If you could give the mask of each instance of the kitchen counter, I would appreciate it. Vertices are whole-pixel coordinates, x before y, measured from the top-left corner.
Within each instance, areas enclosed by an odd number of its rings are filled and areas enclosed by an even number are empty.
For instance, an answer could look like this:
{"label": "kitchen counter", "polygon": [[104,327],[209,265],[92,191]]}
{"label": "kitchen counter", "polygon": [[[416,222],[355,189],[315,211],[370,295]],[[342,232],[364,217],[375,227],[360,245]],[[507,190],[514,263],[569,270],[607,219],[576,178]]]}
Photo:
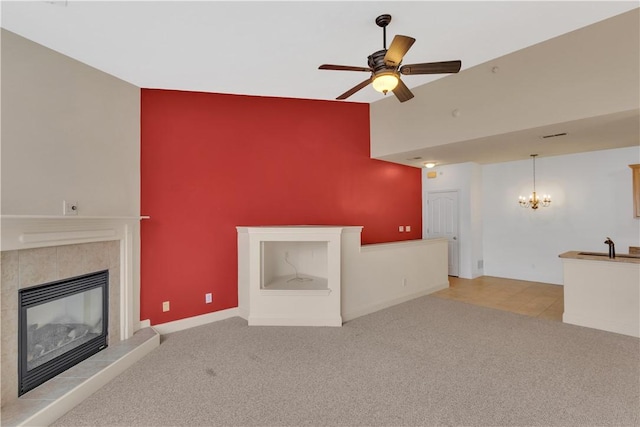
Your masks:
{"label": "kitchen counter", "polygon": [[559,255],[563,264],[564,306],[563,322],[632,336],[640,338],[640,256],[632,254],[620,254],[611,260],[607,253],[571,251]]}
{"label": "kitchen counter", "polygon": [[598,252],[576,251],[569,251],[559,255],[560,258],[573,259],[577,259],[599,261],[613,262],[624,263],[633,263],[640,264],[640,254],[616,254],[615,258],[608,258],[608,252]]}

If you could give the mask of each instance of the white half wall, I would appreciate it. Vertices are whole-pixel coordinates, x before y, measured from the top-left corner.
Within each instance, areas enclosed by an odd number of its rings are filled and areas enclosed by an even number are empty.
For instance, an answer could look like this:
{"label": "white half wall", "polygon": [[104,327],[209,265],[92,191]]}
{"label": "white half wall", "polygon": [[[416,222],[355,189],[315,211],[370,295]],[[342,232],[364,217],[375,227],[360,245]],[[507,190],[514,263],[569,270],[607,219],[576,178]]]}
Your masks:
{"label": "white half wall", "polygon": [[628,246],[640,246],[640,219],[633,217],[632,190],[632,172],[628,165],[640,162],[640,146],[552,157],[539,157],[536,161],[536,188],[539,193],[549,193],[552,197],[551,207],[536,210],[520,207],[517,202],[519,194],[528,197],[532,190],[532,160],[527,160],[486,165],[482,167],[483,197],[483,235],[484,271],[485,275],[557,284],[563,284],[562,262],[557,255],[570,250],[606,252],[608,247],[603,243],[608,236],[615,242],[617,253],[628,253]]}
{"label": "white half wall", "polygon": [[[254,325],[340,326],[344,322],[448,287],[447,266],[447,239],[426,239],[367,245],[361,246],[361,226],[279,226],[275,227],[238,227],[238,315]],[[277,242],[296,244],[285,246],[293,253],[304,248],[306,242],[327,242],[326,257],[317,257],[317,247],[305,255],[311,263],[324,262],[328,264],[327,275],[327,289],[309,290],[294,289],[280,290],[263,288],[261,284],[262,264],[265,259],[263,242]],[[335,303],[338,308],[338,317],[334,312]],[[334,246],[336,239],[339,244],[338,249]],[[284,252],[280,252],[279,257],[284,258]]]}
{"label": "white half wall", "polygon": [[344,322],[448,287],[447,266],[447,239],[417,240],[360,246],[360,231],[350,228],[343,231],[342,240],[342,317]]}

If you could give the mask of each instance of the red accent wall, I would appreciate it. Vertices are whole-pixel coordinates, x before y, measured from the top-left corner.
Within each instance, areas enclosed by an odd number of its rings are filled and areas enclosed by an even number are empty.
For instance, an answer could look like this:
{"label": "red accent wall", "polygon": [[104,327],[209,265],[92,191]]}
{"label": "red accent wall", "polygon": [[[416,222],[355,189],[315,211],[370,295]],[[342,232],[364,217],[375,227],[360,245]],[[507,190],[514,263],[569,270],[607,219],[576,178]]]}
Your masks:
{"label": "red accent wall", "polygon": [[[143,89],[141,96],[141,213],[152,218],[141,223],[141,319],[150,319],[154,325],[237,306],[237,226],[306,224],[363,225],[362,244],[421,238],[421,173],[420,169],[369,159],[369,104],[148,89]],[[412,225],[411,233],[398,233],[398,225]],[[162,312],[162,301],[170,301],[170,312]],[[205,304],[205,295],[213,293],[213,304]]]}

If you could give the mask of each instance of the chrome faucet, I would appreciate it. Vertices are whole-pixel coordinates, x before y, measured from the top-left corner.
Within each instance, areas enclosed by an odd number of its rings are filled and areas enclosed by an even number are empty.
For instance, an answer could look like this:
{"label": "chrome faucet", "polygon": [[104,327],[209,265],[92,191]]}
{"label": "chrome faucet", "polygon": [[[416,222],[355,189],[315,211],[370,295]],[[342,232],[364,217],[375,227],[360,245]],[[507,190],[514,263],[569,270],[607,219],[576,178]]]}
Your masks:
{"label": "chrome faucet", "polygon": [[615,245],[613,241],[612,241],[610,237],[607,237],[604,243],[609,245],[609,258],[615,258]]}

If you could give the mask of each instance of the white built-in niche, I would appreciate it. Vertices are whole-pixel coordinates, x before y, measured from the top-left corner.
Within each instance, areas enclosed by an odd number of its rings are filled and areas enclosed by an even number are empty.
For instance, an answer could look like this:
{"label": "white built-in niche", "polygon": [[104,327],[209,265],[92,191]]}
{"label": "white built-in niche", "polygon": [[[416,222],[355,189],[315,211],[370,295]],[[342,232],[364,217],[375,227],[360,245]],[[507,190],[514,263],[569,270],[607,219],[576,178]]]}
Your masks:
{"label": "white built-in niche", "polygon": [[238,297],[241,316],[248,320],[250,325],[341,326],[341,247],[341,236],[343,227],[327,226],[275,226],[273,227],[238,227]]}
{"label": "white built-in niche", "polygon": [[261,290],[277,290],[328,291],[328,261],[327,257],[328,243],[321,241],[261,241]]}

